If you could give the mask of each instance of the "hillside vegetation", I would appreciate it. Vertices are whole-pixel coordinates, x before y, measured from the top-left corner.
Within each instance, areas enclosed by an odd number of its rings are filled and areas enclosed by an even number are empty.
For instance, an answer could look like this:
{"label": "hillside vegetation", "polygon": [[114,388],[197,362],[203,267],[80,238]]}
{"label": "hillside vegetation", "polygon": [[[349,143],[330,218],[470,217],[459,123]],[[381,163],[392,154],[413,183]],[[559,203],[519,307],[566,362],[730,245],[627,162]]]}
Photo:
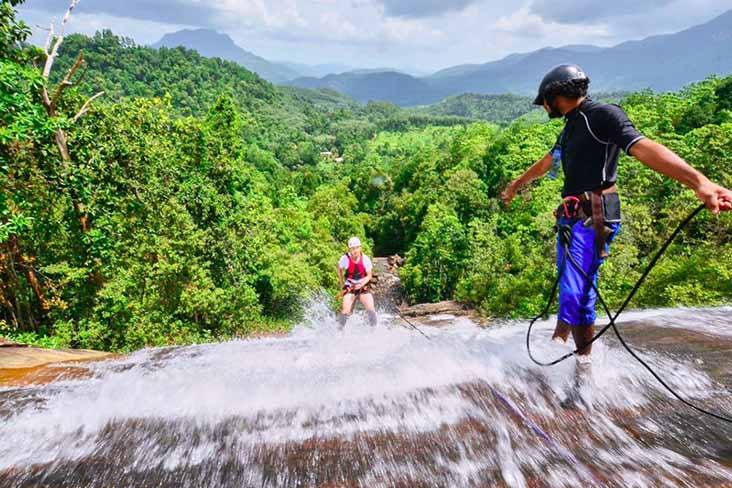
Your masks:
{"label": "hillside vegetation", "polygon": [[[536,121],[543,121],[546,116],[544,110],[540,107],[533,105],[533,97],[520,96],[511,94],[497,95],[484,95],[471,93],[449,97],[439,103],[414,109],[415,112],[439,116],[453,116],[462,117],[474,120],[480,120],[503,125],[513,122],[520,118]],[[613,93],[601,93],[592,95],[596,100],[608,103],[620,103],[629,93],[615,92]]]}
{"label": "hillside vegetation", "polygon": [[[44,108],[40,93],[47,82],[29,60],[39,54],[16,47],[27,33],[17,23],[14,31],[3,31],[0,66],[0,334],[50,345],[117,350],[218,339],[283,328],[296,319],[309,295],[321,289],[336,291],[335,263],[350,235],[366,236],[367,253],[404,253],[408,261],[401,277],[413,301],[458,298],[493,316],[523,316],[538,311],[554,274],[551,212],[561,182],[542,181],[506,212],[496,198],[502,186],[553,145],[560,123],[517,122],[504,128],[454,117],[416,115],[382,102],[355,107],[333,93],[278,89],[235,64],[205,59],[187,49],[144,49],[107,32],[91,38],[69,36],[54,71],[56,81],[83,49],[88,69],[81,85],[66,91],[53,117]],[[732,186],[729,163],[732,159],[732,80],[711,79],[674,95],[635,94],[624,101],[627,112],[645,134],[663,141],[717,181]],[[605,270],[604,291],[616,304],[673,224],[695,205],[693,195],[626,158],[621,162],[621,190],[626,203],[624,231]],[[732,295],[732,219],[705,214],[672,250],[634,305],[639,306],[694,305],[726,302]],[[78,121],[75,116],[91,93],[106,91]],[[57,143],[59,129],[68,137],[69,158],[61,158]],[[319,153],[333,150],[345,163]]]}

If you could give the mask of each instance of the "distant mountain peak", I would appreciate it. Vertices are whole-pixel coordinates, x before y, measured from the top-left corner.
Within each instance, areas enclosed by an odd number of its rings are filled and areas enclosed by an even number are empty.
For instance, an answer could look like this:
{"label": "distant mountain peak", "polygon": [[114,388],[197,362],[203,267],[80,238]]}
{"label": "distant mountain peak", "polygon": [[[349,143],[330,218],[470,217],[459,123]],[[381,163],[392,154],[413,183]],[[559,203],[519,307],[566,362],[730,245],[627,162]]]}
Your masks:
{"label": "distant mountain peak", "polygon": [[567,45],[560,47],[560,49],[577,52],[588,53],[594,53],[602,51],[604,48],[592,45],[587,45],[577,44],[575,45]]}
{"label": "distant mountain peak", "polygon": [[[256,73],[263,78],[275,84],[282,84],[303,77],[321,77],[336,73],[344,73],[361,71],[345,64],[327,63],[312,66],[304,64],[284,61],[270,61],[240,47],[228,34],[205,28],[185,29],[166,34],[157,42],[150,47],[157,49],[161,47],[172,48],[179,46],[195,50],[205,57],[216,57],[235,62]],[[391,69],[385,68],[377,70],[362,70],[366,72],[386,71]]]}
{"label": "distant mountain peak", "polygon": [[178,47],[176,46],[188,47],[194,42],[199,43],[203,42],[208,43],[214,43],[237,47],[233,39],[227,34],[208,29],[200,28],[198,29],[185,29],[171,33],[167,33],[156,43],[150,46],[154,48],[167,47]]}
{"label": "distant mountain peak", "polygon": [[211,58],[216,57],[235,62],[256,73],[263,78],[274,83],[281,83],[298,77],[299,73],[292,68],[283,64],[273,63],[238,46],[229,35],[208,29],[185,29],[172,33],[165,34],[160,41],[152,45],[153,48],[167,47],[172,48],[180,46],[198,51],[202,56]]}

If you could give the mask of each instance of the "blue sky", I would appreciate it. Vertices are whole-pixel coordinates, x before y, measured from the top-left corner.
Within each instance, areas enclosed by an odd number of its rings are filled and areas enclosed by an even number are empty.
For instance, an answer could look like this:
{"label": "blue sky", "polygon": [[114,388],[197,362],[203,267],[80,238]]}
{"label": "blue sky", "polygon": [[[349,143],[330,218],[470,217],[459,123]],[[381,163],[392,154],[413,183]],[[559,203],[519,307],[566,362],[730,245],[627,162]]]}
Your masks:
{"label": "blue sky", "polygon": [[[338,63],[359,67],[393,67],[422,73],[458,64],[488,62],[512,53],[568,44],[592,44],[604,46],[657,34],[675,32],[709,20],[732,8],[732,0],[615,0],[611,1],[561,0],[490,1],[485,0],[123,0],[81,0],[69,27],[70,31],[90,34],[105,27],[144,44],[151,44],[167,33],[184,28],[204,27],[227,33],[242,47],[271,60],[284,60],[311,64]],[[23,19],[36,30],[35,41],[41,42],[44,37],[42,30],[52,18],[61,19],[68,4],[68,0],[27,0],[19,9]]]}

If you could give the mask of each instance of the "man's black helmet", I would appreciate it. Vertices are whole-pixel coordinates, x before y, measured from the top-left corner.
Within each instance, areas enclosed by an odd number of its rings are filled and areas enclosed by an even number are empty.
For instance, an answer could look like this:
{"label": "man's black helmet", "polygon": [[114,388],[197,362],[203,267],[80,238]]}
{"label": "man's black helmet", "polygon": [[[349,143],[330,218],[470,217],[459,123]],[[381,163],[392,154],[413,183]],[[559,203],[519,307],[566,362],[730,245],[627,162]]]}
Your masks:
{"label": "man's black helmet", "polygon": [[[542,105],[547,95],[555,89],[566,83],[576,81],[587,81],[589,84],[589,78],[578,65],[564,64],[555,67],[546,74],[541,83],[539,88],[537,97],[534,101],[534,105]],[[554,95],[562,93],[554,93]]]}

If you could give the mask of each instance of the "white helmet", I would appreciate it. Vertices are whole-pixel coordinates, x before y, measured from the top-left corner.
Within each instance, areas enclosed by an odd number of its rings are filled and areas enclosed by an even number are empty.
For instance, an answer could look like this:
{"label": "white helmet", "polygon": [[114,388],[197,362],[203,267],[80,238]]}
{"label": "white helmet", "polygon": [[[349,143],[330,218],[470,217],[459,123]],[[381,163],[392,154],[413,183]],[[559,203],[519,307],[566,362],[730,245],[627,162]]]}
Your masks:
{"label": "white helmet", "polygon": [[350,249],[358,247],[361,247],[361,242],[359,238],[357,237],[353,237],[349,239],[348,244],[348,248]]}

